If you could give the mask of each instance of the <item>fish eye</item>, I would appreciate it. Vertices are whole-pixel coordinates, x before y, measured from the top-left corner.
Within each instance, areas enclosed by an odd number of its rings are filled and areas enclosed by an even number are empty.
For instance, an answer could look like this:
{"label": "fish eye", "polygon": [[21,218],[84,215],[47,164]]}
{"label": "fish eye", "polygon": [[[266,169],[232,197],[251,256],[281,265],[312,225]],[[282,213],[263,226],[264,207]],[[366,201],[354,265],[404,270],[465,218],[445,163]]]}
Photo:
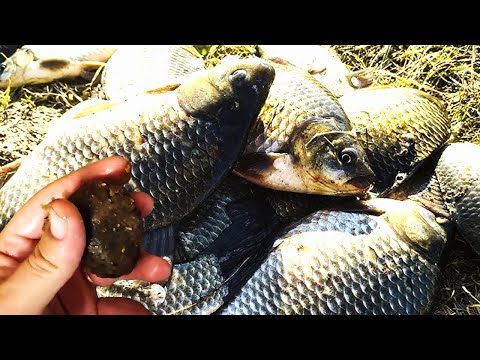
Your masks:
{"label": "fish eye", "polygon": [[353,163],[357,160],[358,156],[358,154],[356,150],[352,148],[344,148],[340,153],[339,159],[343,165],[347,165]]}
{"label": "fish eye", "polygon": [[0,72],[3,72],[6,68],[6,64],[4,63],[0,63]]}
{"label": "fish eye", "polygon": [[248,76],[247,71],[243,70],[235,70],[231,75],[230,73],[229,79],[232,85],[235,86],[242,86],[244,85],[246,81]]}

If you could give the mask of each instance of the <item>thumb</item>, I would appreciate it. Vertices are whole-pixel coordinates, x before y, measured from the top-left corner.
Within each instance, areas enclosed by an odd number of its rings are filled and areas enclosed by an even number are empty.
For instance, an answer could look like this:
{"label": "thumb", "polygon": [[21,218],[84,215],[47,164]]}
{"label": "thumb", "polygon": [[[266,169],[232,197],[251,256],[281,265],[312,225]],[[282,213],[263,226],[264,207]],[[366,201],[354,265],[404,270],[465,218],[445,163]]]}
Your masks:
{"label": "thumb", "polygon": [[80,264],[85,245],[85,231],[82,218],[76,207],[66,199],[58,199],[51,203],[47,219],[45,221],[43,235],[34,250],[8,279],[1,285],[1,290],[6,295],[0,298],[4,299],[10,306],[0,304],[0,308],[12,313],[25,314],[40,314],[63,286],[71,277]]}

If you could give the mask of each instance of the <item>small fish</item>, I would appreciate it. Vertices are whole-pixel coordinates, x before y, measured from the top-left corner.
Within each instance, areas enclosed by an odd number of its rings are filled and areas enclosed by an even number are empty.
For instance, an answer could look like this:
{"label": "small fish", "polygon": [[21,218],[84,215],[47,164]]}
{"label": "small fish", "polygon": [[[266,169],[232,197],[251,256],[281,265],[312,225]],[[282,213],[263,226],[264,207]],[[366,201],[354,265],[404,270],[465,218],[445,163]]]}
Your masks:
{"label": "small fish", "polygon": [[29,85],[42,84],[49,83],[58,80],[78,78],[80,77],[91,80],[99,68],[105,65],[106,62],[118,48],[118,46],[101,45],[24,45],[8,58],[0,65],[0,89],[4,89],[10,86],[13,88]]}
{"label": "small fish", "polygon": [[236,174],[255,184],[277,190],[314,194],[346,196],[363,195],[368,191],[374,180],[373,173],[369,166],[366,154],[358,142],[349,119],[335,97],[322,85],[309,74],[291,65],[276,64],[272,62],[276,72],[276,76],[264,106],[250,134],[245,151],[235,168]]}
{"label": "small fish", "polygon": [[[144,220],[145,229],[165,227],[166,234],[170,234],[168,227],[188,214],[204,200],[221,182],[230,171],[243,150],[250,129],[264,103],[275,75],[274,69],[264,61],[253,59],[223,65],[198,73],[187,82],[152,91],[119,104],[112,102],[91,102],[91,106],[101,106],[91,114],[88,107],[82,106],[81,111],[71,110],[67,115],[70,121],[59,120],[51,127],[41,144],[25,158],[16,173],[0,190],[0,228],[4,227],[11,217],[30,197],[47,184],[87,164],[105,157],[119,155],[132,162],[132,179],[129,184],[129,190],[139,190],[149,193],[155,200],[153,212]],[[143,246],[150,246],[148,240]],[[153,241],[152,246],[161,242]]]}
{"label": "small fish", "polygon": [[397,186],[412,174],[419,165],[447,142],[450,136],[451,121],[446,114],[444,107],[438,99],[421,91],[408,88],[394,88],[380,87],[359,90],[339,98],[340,103],[354,127],[360,144],[367,154],[368,160],[376,176],[376,181],[372,191],[376,193],[384,193]]}
{"label": "small fish", "polygon": [[205,65],[201,56],[193,45],[135,45],[129,46],[125,45],[118,49],[108,61],[102,73],[102,83],[104,91],[107,97],[112,100],[123,100],[130,97],[151,89],[157,88],[173,82],[177,82],[184,77],[197,71],[205,69]]}
{"label": "small fish", "polygon": [[332,47],[324,45],[258,45],[258,49],[261,57],[267,59],[273,59],[277,61],[284,61],[300,68],[310,73],[337,97],[340,97],[357,89],[363,88],[372,84],[373,80],[373,76],[369,75],[369,69],[355,72],[351,72],[338,56]]}

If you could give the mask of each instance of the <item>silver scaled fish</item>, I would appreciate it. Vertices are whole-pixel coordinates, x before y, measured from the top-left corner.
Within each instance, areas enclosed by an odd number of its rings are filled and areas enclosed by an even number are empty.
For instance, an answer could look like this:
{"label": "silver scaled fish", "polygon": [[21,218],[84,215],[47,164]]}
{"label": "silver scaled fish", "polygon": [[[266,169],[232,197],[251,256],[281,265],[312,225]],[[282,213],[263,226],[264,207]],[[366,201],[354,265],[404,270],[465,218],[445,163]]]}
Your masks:
{"label": "silver scaled fish", "polygon": [[16,173],[0,190],[0,228],[4,227],[17,210],[35,193],[49,183],[91,162],[108,156],[119,155],[129,160],[132,165],[132,179],[129,184],[131,190],[141,190],[150,194],[155,200],[154,210],[145,220],[145,229],[165,227],[186,216],[213,191],[230,171],[243,150],[249,130],[264,103],[275,75],[274,69],[263,61],[254,59],[236,62],[200,72],[189,81],[153,91],[119,104],[112,102],[91,102],[96,111],[91,115],[88,107],[66,113],[67,119],[60,119],[51,127],[41,144],[25,158]]}
{"label": "silver scaled fish", "polygon": [[141,93],[148,90],[164,86],[170,83],[179,81],[184,77],[197,71],[205,69],[205,65],[201,56],[193,45],[133,45],[129,46],[125,45],[118,49],[112,56],[105,67],[102,74],[102,83],[105,94],[110,100],[123,100]]}
{"label": "silver scaled fish", "polygon": [[323,45],[258,45],[258,50],[262,58],[284,61],[300,68],[311,74],[337,97],[339,97],[358,89],[366,87],[372,84],[373,78],[368,69],[353,72],[348,69],[331,46]]}
{"label": "silver scaled fish", "polygon": [[272,62],[276,72],[276,76],[266,101],[250,134],[245,151],[235,168],[236,174],[255,184],[277,190],[315,194],[344,196],[363,195],[368,191],[374,180],[374,175],[368,163],[367,156],[358,141],[349,119],[335,97],[311,75],[291,65],[276,64]]}
{"label": "silver scaled fish", "polygon": [[[271,208],[261,208],[256,214],[251,210],[250,232],[236,225],[236,231],[220,237],[191,261],[174,265],[172,278],[164,288],[158,284],[138,281],[121,281],[100,291],[101,296],[125,296],[141,301],[155,314],[420,314],[427,313],[435,293],[439,274],[438,263],[450,234],[449,230],[437,224],[434,214],[411,201],[398,201],[387,199],[377,199],[369,203],[382,215],[359,212],[320,210],[289,226],[278,235],[265,237],[259,243],[256,236],[268,227]],[[241,236],[235,237],[236,232],[242,232]]]}
{"label": "silver scaled fish", "polygon": [[4,89],[10,87],[14,88],[23,86],[49,83],[58,80],[66,80],[76,78],[84,78],[90,81],[100,67],[104,66],[106,62],[112,55],[117,50],[118,46],[108,45],[25,45],[4,61],[0,66],[0,89]]}
{"label": "silver scaled fish", "polygon": [[353,125],[359,142],[366,153],[370,164],[376,176],[375,184],[372,191],[378,193],[386,192],[395,187],[414,173],[417,167],[426,159],[441,148],[449,139],[451,132],[451,122],[446,113],[443,105],[437,98],[418,90],[407,88],[394,88],[380,87],[359,90],[341,97],[339,101]]}

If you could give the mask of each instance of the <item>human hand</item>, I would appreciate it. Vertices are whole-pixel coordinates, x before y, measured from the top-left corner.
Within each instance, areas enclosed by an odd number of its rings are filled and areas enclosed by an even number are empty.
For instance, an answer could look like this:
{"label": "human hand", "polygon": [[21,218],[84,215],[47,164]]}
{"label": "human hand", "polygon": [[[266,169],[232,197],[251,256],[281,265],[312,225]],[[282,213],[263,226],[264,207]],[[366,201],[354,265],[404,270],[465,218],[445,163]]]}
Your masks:
{"label": "human hand", "polygon": [[[79,210],[67,198],[87,181],[99,179],[118,184],[126,183],[130,178],[130,164],[126,159],[119,157],[111,157],[92,163],[49,184],[32,197],[13,217],[0,234],[0,314],[150,314],[139,302],[124,298],[97,298],[95,285],[106,286],[112,284],[116,279],[103,279],[91,274],[85,275],[80,263],[86,244],[85,230]],[[132,272],[119,279],[139,279],[152,282],[165,280],[170,276],[171,268],[167,261],[142,251],[140,258]],[[135,205],[140,211],[143,218],[153,210],[153,199],[145,193],[131,193]],[[50,203],[48,214],[41,206]]]}

